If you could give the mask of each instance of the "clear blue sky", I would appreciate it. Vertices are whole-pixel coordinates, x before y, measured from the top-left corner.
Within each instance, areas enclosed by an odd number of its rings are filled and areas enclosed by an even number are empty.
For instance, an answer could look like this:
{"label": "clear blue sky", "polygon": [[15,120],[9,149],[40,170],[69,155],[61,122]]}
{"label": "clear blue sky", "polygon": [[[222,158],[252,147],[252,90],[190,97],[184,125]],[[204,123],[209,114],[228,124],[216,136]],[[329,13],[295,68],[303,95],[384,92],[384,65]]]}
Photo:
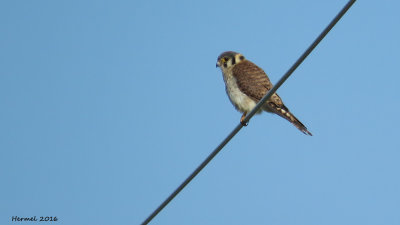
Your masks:
{"label": "clear blue sky", "polygon": [[[263,68],[274,83],[281,77],[344,5],[348,1],[237,1],[71,1],[1,1],[0,9],[0,224],[15,224],[10,217],[57,216],[59,221],[47,224],[104,225],[115,224],[124,225],[141,223],[207,156],[238,123],[241,115],[233,107],[226,96],[221,72],[215,66],[217,55],[226,50],[238,51]],[[399,51],[400,29],[399,0],[383,1],[358,1],[293,75],[278,91],[287,106],[314,133],[313,137],[305,136],[285,120],[271,114],[257,115],[193,181],[153,220],[151,224],[186,225],[222,224],[331,225],[400,225],[400,131]]]}

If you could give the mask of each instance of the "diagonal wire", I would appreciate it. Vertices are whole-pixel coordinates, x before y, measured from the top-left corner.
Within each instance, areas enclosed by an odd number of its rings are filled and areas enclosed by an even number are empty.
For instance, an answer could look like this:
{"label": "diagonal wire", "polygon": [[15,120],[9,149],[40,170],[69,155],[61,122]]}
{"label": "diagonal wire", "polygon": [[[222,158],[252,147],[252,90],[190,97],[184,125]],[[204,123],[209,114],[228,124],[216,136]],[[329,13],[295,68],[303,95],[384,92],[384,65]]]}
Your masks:
{"label": "diagonal wire", "polygon": [[[243,121],[245,123],[247,123],[261,107],[272,95],[289,77],[305,59],[328,33],[342,17],[348,10],[353,4],[357,0],[350,0],[329,24],[314,41],[308,48],[292,66],[283,76],[273,87],[258,103],[252,111],[247,115]],[[146,225],[176,196],[178,195],[180,191],[184,189],[184,188],[223,148],[240,130],[243,126],[240,122],[235,128],[215,149],[184,181],[159,207],[141,224]]]}

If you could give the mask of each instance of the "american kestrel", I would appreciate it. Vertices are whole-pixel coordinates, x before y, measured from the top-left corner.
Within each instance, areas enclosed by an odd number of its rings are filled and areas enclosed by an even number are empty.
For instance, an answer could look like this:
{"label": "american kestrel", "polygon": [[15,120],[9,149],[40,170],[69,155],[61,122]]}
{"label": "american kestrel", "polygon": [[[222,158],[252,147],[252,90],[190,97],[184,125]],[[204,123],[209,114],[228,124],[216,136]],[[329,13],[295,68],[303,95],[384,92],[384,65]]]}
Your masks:
{"label": "american kestrel", "polygon": [[[242,54],[232,51],[228,51],[222,53],[218,58],[216,66],[221,69],[226,87],[226,91],[230,100],[237,110],[243,113],[240,121],[244,126],[248,125],[243,121],[247,113],[251,111],[262,98],[273,86],[265,72],[255,64],[245,58]],[[288,109],[283,103],[280,97],[275,92],[265,104],[258,113],[262,113],[262,110],[279,115],[290,122],[305,134],[312,136],[312,135],[307,129]]]}

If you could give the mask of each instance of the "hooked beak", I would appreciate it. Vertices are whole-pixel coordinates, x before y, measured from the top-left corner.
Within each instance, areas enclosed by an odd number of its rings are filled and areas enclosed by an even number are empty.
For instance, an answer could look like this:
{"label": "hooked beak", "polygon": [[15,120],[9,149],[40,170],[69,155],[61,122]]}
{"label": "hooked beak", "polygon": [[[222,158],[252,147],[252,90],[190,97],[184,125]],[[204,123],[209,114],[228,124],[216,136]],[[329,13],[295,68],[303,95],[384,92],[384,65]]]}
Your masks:
{"label": "hooked beak", "polygon": [[216,68],[220,66],[218,61],[216,64]]}

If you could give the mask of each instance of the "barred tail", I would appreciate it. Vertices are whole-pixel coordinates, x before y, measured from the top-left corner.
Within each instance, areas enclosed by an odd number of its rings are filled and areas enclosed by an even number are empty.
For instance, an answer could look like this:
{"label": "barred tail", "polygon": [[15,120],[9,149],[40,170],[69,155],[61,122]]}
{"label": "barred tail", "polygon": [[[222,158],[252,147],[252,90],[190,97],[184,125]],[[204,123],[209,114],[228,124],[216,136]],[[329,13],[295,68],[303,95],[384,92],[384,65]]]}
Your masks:
{"label": "barred tail", "polygon": [[290,122],[302,132],[307,135],[308,135],[312,136],[311,132],[308,131],[305,125],[302,124],[287,108],[287,107],[282,104],[281,106],[278,106],[271,102],[269,102],[269,106],[270,111],[272,108],[272,112],[276,114],[289,121]]}

